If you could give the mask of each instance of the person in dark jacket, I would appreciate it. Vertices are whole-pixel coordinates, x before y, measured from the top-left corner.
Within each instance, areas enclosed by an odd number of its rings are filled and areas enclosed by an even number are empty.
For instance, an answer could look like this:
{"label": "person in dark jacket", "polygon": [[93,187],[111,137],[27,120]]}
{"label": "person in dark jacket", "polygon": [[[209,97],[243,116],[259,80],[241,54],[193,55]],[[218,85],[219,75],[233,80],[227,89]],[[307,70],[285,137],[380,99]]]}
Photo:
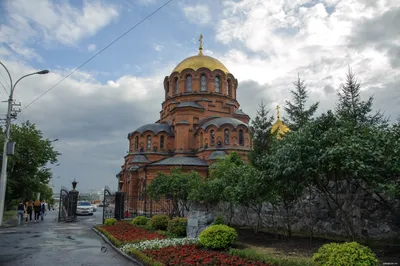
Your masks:
{"label": "person in dark jacket", "polygon": [[41,206],[41,220],[43,220],[45,215],[46,207],[45,199],[44,201],[43,199]]}
{"label": "person in dark jacket", "polygon": [[36,200],[35,200],[33,208],[34,208],[34,217],[35,223],[39,222],[39,218],[41,209],[41,203],[38,199]]}
{"label": "person in dark jacket", "polygon": [[21,200],[17,207],[18,222],[18,226],[19,224],[20,226],[23,219],[24,214],[26,210],[25,209],[25,205],[24,205],[22,200]]}
{"label": "person in dark jacket", "polygon": [[30,200],[26,202],[26,213],[27,211],[26,223],[31,222],[32,222],[33,205],[33,204],[31,200]]}

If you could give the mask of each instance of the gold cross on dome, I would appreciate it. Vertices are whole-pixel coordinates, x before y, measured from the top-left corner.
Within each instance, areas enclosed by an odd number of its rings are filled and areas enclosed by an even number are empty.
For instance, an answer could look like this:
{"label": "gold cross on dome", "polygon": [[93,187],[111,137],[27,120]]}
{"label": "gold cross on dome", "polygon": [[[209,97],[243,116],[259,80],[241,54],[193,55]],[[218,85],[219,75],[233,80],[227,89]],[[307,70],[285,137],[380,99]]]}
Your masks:
{"label": "gold cross on dome", "polygon": [[203,47],[202,43],[203,45],[202,38],[203,40],[203,36],[204,35],[200,34],[199,43],[200,43],[199,48],[199,55],[200,55],[204,54],[202,53]]}
{"label": "gold cross on dome", "polygon": [[280,117],[280,107],[278,104],[276,108],[277,114],[277,118],[279,121]]}

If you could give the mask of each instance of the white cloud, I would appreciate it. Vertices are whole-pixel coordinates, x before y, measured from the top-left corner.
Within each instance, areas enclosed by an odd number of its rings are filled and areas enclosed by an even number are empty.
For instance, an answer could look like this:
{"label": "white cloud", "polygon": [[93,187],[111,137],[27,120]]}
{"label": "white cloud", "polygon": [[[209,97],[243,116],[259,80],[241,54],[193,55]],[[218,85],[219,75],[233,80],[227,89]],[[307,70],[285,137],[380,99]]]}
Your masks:
{"label": "white cloud", "polygon": [[183,7],[183,11],[189,22],[193,23],[194,24],[205,25],[210,23],[212,19],[211,12],[208,6],[203,4],[197,4],[193,6],[187,6]]}
{"label": "white cloud", "polygon": [[[330,6],[312,1],[272,1],[254,0],[232,1],[224,0],[222,4],[223,14],[220,20],[215,25],[217,41],[227,45],[243,45],[245,49],[231,49],[223,55],[217,56],[239,80],[252,80],[264,85],[266,90],[258,91],[261,97],[270,98],[271,104],[282,103],[288,99],[292,81],[296,79],[298,72],[308,83],[313,100],[321,100],[321,110],[334,107],[332,96],[324,93],[324,88],[332,88],[337,89],[345,76],[349,64],[358,75],[366,95],[372,95],[377,88],[390,88],[395,80],[400,77],[400,69],[392,67],[400,60],[394,61],[395,54],[400,52],[391,46],[391,55],[387,54],[386,50],[368,47],[368,41],[363,42],[365,48],[356,47],[350,42],[364,21],[383,16],[387,11],[395,9],[399,10],[398,4],[393,0],[386,1],[382,0],[371,5],[366,1],[330,1]],[[393,44],[393,40],[400,44],[400,32],[393,28],[393,32],[384,38],[392,38],[385,43]],[[387,29],[393,19],[385,19],[386,24],[373,21],[374,29]],[[398,115],[400,110],[393,106],[388,106],[390,112],[396,111]],[[377,102],[380,102],[383,95],[376,95]],[[400,93],[395,93],[394,98],[400,98]],[[247,90],[241,86],[241,91]],[[383,104],[380,108],[385,109]]]}
{"label": "white cloud", "polygon": [[60,2],[47,0],[37,1],[13,0],[7,0],[3,5],[7,13],[6,19],[8,24],[0,26],[0,42],[9,43],[15,43],[20,46],[24,44],[35,43],[38,39],[42,43],[58,42],[64,45],[73,46],[82,39],[92,36],[118,17],[118,12],[115,6],[101,3],[96,1],[83,1],[83,6],[81,10],[72,6],[71,4],[65,1]]}
{"label": "white cloud", "polygon": [[160,52],[164,49],[164,46],[158,44],[154,44],[153,47],[155,51]]}
{"label": "white cloud", "polygon": [[88,49],[89,52],[95,51],[96,49],[96,45],[94,44],[90,44],[87,49]]}

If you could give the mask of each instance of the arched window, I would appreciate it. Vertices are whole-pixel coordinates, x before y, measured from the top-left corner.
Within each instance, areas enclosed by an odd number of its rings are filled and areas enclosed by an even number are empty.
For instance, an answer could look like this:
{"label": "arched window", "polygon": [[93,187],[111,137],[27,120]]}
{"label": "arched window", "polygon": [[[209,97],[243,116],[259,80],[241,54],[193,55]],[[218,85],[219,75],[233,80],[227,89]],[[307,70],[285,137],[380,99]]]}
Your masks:
{"label": "arched window", "polygon": [[201,91],[207,91],[207,79],[206,75],[202,74],[201,77]]}
{"label": "arched window", "polygon": [[178,79],[177,76],[174,80],[174,94],[178,94]]}
{"label": "arched window", "polygon": [[135,139],[135,150],[138,150],[139,148],[139,136],[136,136]]}
{"label": "arched window", "polygon": [[228,96],[232,96],[232,83],[230,79],[229,78],[227,83],[228,89]]}
{"label": "arched window", "polygon": [[244,146],[244,134],[243,130],[239,130],[239,144],[240,146]]}
{"label": "arched window", "polygon": [[160,150],[164,150],[164,135],[161,135],[160,138]]}
{"label": "arched window", "polygon": [[169,86],[169,82],[166,83],[165,94],[165,99],[169,98],[168,97],[168,94],[170,89]]}
{"label": "arched window", "polygon": [[151,137],[149,134],[147,137],[147,150],[150,150],[151,148]]}
{"label": "arched window", "polygon": [[210,140],[211,144],[209,145],[214,146],[215,144],[215,134],[214,130],[211,130],[210,133]]}
{"label": "arched window", "polygon": [[191,92],[192,90],[192,79],[191,75],[187,75],[186,78],[186,92]]}
{"label": "arched window", "polygon": [[225,145],[229,145],[229,129],[225,129],[224,132],[224,143]]}
{"label": "arched window", "polygon": [[215,79],[215,91],[216,93],[220,93],[221,91],[221,81],[219,76],[216,76]]}

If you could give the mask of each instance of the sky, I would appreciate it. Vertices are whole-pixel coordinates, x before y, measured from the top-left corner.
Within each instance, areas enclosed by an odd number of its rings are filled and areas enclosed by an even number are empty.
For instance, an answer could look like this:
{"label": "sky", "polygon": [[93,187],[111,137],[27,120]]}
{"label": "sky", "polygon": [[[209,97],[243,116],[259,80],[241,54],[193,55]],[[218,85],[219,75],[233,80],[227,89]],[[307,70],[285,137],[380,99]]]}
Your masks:
{"label": "sky", "polygon": [[[46,138],[59,140],[53,144],[60,153],[59,165],[52,168],[54,177],[52,183],[57,191],[61,185],[69,187],[75,178],[78,182],[77,189],[83,192],[102,189],[105,185],[117,189],[116,175],[120,170],[129,147],[127,135],[141,125],[156,122],[164,96],[163,81],[180,61],[197,53],[199,35],[203,34],[204,53],[220,60],[239,81],[238,98],[242,110],[253,118],[262,99],[273,114],[276,105],[284,105],[286,100],[290,100],[290,90],[298,75],[306,82],[310,95],[309,104],[320,101],[319,114],[335,107],[338,90],[350,66],[362,85],[362,98],[374,95],[374,110],[381,110],[394,121],[400,114],[400,1],[393,0],[174,0],[117,41],[67,78],[70,73],[132,27],[164,4],[168,0],[62,0],[1,0],[0,5],[0,61],[9,69],[14,81],[23,75],[44,69],[50,70],[49,74],[29,77],[20,82],[16,88],[14,96],[23,105],[15,124],[29,120],[36,124]],[[0,99],[6,100],[9,83],[5,70],[0,67]],[[5,116],[6,103],[0,103],[0,115]]]}

